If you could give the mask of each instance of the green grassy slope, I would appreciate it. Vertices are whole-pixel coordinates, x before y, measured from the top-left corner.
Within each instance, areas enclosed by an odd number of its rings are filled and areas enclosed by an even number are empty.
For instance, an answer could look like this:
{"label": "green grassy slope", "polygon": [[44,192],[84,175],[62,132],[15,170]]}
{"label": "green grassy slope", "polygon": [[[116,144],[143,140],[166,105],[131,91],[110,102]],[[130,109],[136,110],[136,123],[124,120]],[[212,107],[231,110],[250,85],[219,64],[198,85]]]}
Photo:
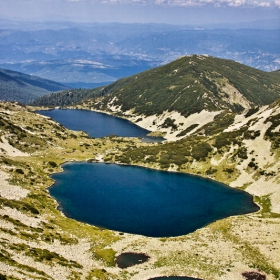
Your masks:
{"label": "green grassy slope", "polygon": [[[95,109],[106,110],[110,109],[109,107],[118,107],[123,112],[131,109],[137,115],[147,115],[160,114],[164,111],[177,111],[186,116],[204,109],[209,111],[228,110],[235,112],[239,112],[246,108],[255,107],[253,106],[268,104],[279,98],[280,80],[277,72],[267,73],[241,64],[233,61],[206,56],[193,55],[182,57],[166,65],[126,78],[121,79],[111,85],[93,90],[89,93],[77,97],[76,102],[86,98],[103,97],[97,101],[95,99],[92,105]],[[54,104],[52,95],[38,101],[35,105],[42,105],[49,106]],[[66,100],[58,105],[66,105],[74,104]]]}
{"label": "green grassy slope", "polygon": [[119,81],[112,86],[113,89],[101,101],[97,107],[105,110],[109,102],[113,106],[120,106],[122,111],[125,111],[133,109],[135,114],[144,114],[146,115],[159,114],[166,110],[171,111],[177,111],[186,116],[204,109],[211,111],[225,109],[229,109],[234,112],[242,111],[246,106],[242,103],[247,103],[247,109],[252,106],[268,104],[279,98],[280,81],[278,73],[268,73],[248,67],[233,61],[204,56],[199,56],[195,55],[178,59],[164,66],[150,70],[125,80]]}

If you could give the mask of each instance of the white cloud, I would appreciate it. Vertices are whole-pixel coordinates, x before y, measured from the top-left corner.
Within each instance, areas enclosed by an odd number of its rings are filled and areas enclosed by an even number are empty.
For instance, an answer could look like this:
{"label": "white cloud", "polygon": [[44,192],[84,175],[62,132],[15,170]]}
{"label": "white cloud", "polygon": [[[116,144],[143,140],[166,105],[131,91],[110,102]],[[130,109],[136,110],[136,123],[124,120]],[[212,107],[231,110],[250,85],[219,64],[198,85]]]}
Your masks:
{"label": "white cloud", "polygon": [[271,7],[271,3],[269,2],[255,2],[253,3],[255,6],[264,7]]}
{"label": "white cloud", "polygon": [[[252,6],[259,7],[271,7],[275,6],[280,7],[280,0],[276,0],[273,2],[269,1],[262,1],[262,2],[246,0],[154,0],[154,4],[161,5],[182,6],[201,6],[212,5],[216,7],[228,6],[231,7]],[[138,1],[141,2],[141,0]]]}
{"label": "white cloud", "polygon": [[115,3],[122,4],[145,4],[148,2],[144,0],[105,0],[97,1],[91,0],[91,2],[100,3],[104,3],[102,4],[106,3],[117,4]]}
{"label": "white cloud", "polygon": [[230,6],[237,7],[242,6],[247,4],[246,0],[235,0],[231,1],[227,4]]}
{"label": "white cloud", "polygon": [[12,19],[45,20],[64,20],[98,22],[153,22],[177,24],[193,24],[219,22],[237,22],[252,21],[266,19],[275,19],[280,18],[280,0],[0,0],[0,17]]}
{"label": "white cloud", "polygon": [[[259,0],[54,0],[40,0],[46,2],[67,2],[78,3],[78,2],[106,4],[142,4],[146,5],[147,4],[151,4],[169,6],[176,6],[180,7],[193,6],[193,7],[198,6],[202,6],[211,5],[217,7],[221,7],[225,6],[232,7],[240,7],[245,6],[270,8],[268,7],[276,7],[280,8],[280,0],[263,0],[265,1]],[[21,1],[23,0],[16,0]]]}

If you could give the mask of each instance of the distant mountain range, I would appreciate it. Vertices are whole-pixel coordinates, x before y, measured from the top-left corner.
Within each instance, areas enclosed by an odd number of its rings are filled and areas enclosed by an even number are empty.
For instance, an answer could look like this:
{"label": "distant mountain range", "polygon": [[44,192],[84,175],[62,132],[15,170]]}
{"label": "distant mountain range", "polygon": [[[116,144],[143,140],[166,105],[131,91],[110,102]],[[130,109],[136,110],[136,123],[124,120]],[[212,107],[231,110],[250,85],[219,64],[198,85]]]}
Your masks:
{"label": "distant mountain range", "polygon": [[29,103],[41,96],[49,93],[55,91],[63,90],[67,88],[66,86],[52,81],[29,75],[18,72],[8,70],[4,69],[0,69],[0,100],[5,101],[16,101],[24,103]]}
{"label": "distant mountain range", "polygon": [[66,22],[24,23],[0,21],[1,50],[0,57],[0,67],[29,74],[56,81],[74,87],[90,88],[105,83],[109,83],[128,76],[168,63],[181,56],[195,54],[206,54],[217,57],[231,59],[252,67],[266,71],[273,71],[280,68],[280,34],[276,21],[252,23],[246,23],[234,26],[181,26],[161,24],[80,23]]}
{"label": "distant mountain range", "polygon": [[[79,27],[90,27],[100,26],[111,25],[111,23],[84,22],[79,22],[68,20],[61,21],[61,19],[55,20],[56,19],[44,20],[40,19],[39,21],[35,19],[26,21],[20,20],[0,18],[0,29],[27,30],[38,30],[51,29],[55,30],[64,29],[80,26]],[[150,24],[138,24],[144,26],[152,26],[156,29],[162,28],[164,26],[171,28],[177,28],[181,26],[182,28],[191,30],[202,29],[219,29],[223,28],[234,29],[279,29],[279,17],[274,19],[270,19],[233,23],[202,24],[177,25],[163,24],[156,24],[158,23]]]}

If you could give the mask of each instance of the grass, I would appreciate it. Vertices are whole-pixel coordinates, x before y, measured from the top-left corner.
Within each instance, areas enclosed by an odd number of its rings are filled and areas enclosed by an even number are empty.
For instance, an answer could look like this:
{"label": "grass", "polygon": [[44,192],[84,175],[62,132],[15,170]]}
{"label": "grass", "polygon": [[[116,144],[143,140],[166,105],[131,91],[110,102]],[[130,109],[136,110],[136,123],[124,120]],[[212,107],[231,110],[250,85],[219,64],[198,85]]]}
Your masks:
{"label": "grass", "polygon": [[268,195],[260,197],[256,196],[254,198],[255,201],[261,208],[259,212],[260,213],[262,217],[267,218],[279,218],[280,216],[280,214],[271,212],[271,203],[269,195]]}
{"label": "grass", "polygon": [[[36,279],[39,274],[40,279],[44,280],[46,279],[50,279],[48,275],[42,271],[39,270],[33,267],[26,265],[24,265],[14,260],[11,254],[7,251],[3,249],[1,249],[0,256],[0,261],[8,265],[12,268],[14,267],[15,268],[20,271],[23,275],[28,275],[33,278]],[[26,246],[19,244],[15,245],[14,243],[9,249],[10,250],[12,249],[20,252],[26,248]],[[9,277],[8,277],[7,279],[14,279]],[[7,243],[6,246],[8,245]]]}
{"label": "grass", "polygon": [[94,257],[106,263],[106,265],[114,267],[115,265],[115,261],[114,263],[116,253],[113,249],[109,248],[110,249],[94,249]]}
{"label": "grass", "polygon": [[58,254],[54,252],[52,252],[46,249],[34,248],[25,247],[25,254],[28,256],[32,257],[35,261],[42,262],[51,262],[54,264],[53,265],[57,263],[63,266],[66,266],[73,267],[81,269],[82,267],[83,266],[74,261],[70,261],[66,259]]}
{"label": "grass", "polygon": [[104,280],[117,279],[116,276],[117,275],[113,275],[105,270],[106,269],[92,269],[94,270],[90,271],[85,279],[88,280],[96,279],[100,280]]}
{"label": "grass", "polygon": [[23,201],[11,200],[3,198],[0,197],[0,201],[1,205],[12,208],[12,209],[16,209],[18,210],[26,213],[27,212],[34,214],[32,215],[36,215],[40,214],[40,213],[37,208],[36,208],[28,203]]}

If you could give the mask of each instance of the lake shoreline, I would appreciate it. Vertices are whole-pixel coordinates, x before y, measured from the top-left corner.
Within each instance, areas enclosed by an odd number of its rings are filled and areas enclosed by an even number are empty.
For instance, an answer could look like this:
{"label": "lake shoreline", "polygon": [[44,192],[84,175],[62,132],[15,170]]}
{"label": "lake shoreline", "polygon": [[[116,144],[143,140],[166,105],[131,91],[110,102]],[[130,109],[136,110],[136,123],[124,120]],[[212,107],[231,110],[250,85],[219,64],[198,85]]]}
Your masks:
{"label": "lake shoreline", "polygon": [[[129,170],[133,171],[134,176],[140,172],[149,172],[147,173],[153,172],[157,172],[156,175],[158,179],[158,176],[170,176],[167,174],[175,174],[171,176],[175,177],[174,178],[190,180],[199,184],[207,185],[212,184],[219,184],[225,191],[229,192],[233,191],[237,196],[238,193],[238,196],[244,193],[244,196],[246,192],[239,190],[235,190],[228,186],[222,183],[212,180],[211,181],[207,178],[204,178],[200,176],[187,174],[186,173],[178,172],[172,172],[161,170],[157,170],[145,167],[133,165],[122,165],[114,163],[109,163],[110,166],[111,165],[109,170],[108,169],[107,164],[108,166],[108,163],[93,162],[87,163],[89,162],[68,162],[63,164],[61,167],[63,171],[52,175],[51,178],[54,180],[59,177],[60,185],[61,183],[62,178],[66,178],[69,177],[69,170],[73,170],[70,172],[74,172],[74,170],[80,166],[83,166],[83,169],[79,171],[80,176],[87,166],[87,169],[92,168],[93,168],[94,171],[97,167],[100,171],[100,167],[101,168],[108,171],[111,170],[112,168],[114,169],[118,166],[126,166],[130,168],[131,169],[117,169],[120,171],[118,172],[123,171],[124,172]],[[58,205],[58,210],[63,212],[65,216],[69,217],[70,218],[75,219],[81,222],[84,222],[91,225],[99,227],[99,223],[97,222],[90,222],[87,220],[83,218],[82,220],[78,218],[77,214],[73,213],[77,213],[78,209],[71,214],[69,214],[73,211],[65,205],[63,201],[63,197],[55,195],[54,193],[59,193],[59,188],[61,188],[61,186],[56,186],[56,192],[54,192],[55,190],[53,189],[53,193],[50,195],[57,201]],[[184,235],[189,234],[189,233],[194,231],[193,229],[189,232],[184,233],[177,235],[179,234],[166,234],[162,236],[160,234],[152,235],[134,232],[130,232],[126,230],[120,228],[120,229],[113,228],[109,226],[106,226],[106,222],[104,219],[104,224],[101,225],[101,227],[104,227],[108,229],[113,230],[120,232],[125,232],[134,234],[141,235],[158,238],[167,237],[172,237]],[[242,213],[237,213],[229,215],[222,214],[223,218],[225,218],[224,215],[227,217],[232,216],[237,216],[250,214],[259,211],[260,209],[258,205],[254,203],[254,200],[253,195],[250,199],[249,198],[249,194],[248,193],[248,198],[250,201],[250,205],[249,203],[248,206],[246,201],[247,208],[252,207],[252,209],[250,210],[243,210]],[[209,225],[207,224],[212,223],[217,221],[222,218],[221,217],[217,218],[211,218],[210,222],[206,221],[203,227]],[[118,200],[118,205],[125,205],[127,200],[126,198],[123,202],[119,201]],[[106,185],[105,181],[104,181],[106,177],[104,177],[102,181],[102,187],[103,189]],[[199,190],[194,186],[192,187],[191,188],[193,194],[194,190],[196,192]],[[63,172],[66,168],[67,165],[68,169],[67,175],[64,175]],[[77,176],[73,176],[75,177],[71,177],[71,182],[73,182]],[[177,184],[178,183],[172,182],[172,187],[173,185],[174,189]],[[70,187],[71,183],[67,183],[69,190],[67,193],[68,194],[70,190]],[[75,204],[74,200],[76,200],[73,196],[73,200],[70,205]],[[161,193],[164,189],[164,185],[163,184],[161,187]],[[153,184],[151,179],[153,178],[151,176],[149,183],[149,184]],[[154,191],[152,185],[148,187],[153,191]],[[169,226],[169,228],[177,228],[177,226]],[[49,187],[51,188],[55,187],[55,183]],[[126,197],[128,196],[124,194],[119,197]],[[86,180],[87,184],[91,181],[88,179]],[[125,178],[128,180],[125,175],[120,177]],[[109,197],[114,196],[114,197],[117,195],[109,195]],[[117,180],[113,183],[117,185]],[[83,186],[85,189],[85,183],[84,181]],[[96,166],[90,165],[92,164],[97,164]],[[72,186],[78,186],[77,183]],[[186,202],[185,205],[191,204]],[[83,181],[86,177],[85,178],[83,174]],[[96,175],[95,177],[94,176],[95,180],[97,179]],[[195,208],[194,207],[192,211],[196,212],[194,210]],[[96,212],[93,210],[91,210],[91,212]],[[204,207],[205,207],[205,200],[203,208]],[[237,206],[240,208],[241,205]],[[141,228],[144,229],[143,225]],[[98,200],[94,202],[97,203]],[[139,183],[139,180],[136,181]],[[140,201],[142,201],[140,197]],[[80,208],[81,210],[82,212],[82,208]],[[85,213],[82,215],[86,215]],[[178,184],[181,185],[182,183]],[[97,185],[94,186],[98,187]],[[81,191],[80,196],[82,193]],[[134,197],[135,195],[131,196]],[[130,204],[130,202],[127,202],[128,203]],[[227,211],[230,210],[229,208]],[[215,188],[214,187],[213,192]],[[102,210],[101,213],[103,213]],[[126,189],[128,188],[123,188]],[[88,196],[87,194],[86,197]],[[220,199],[223,200],[225,199]],[[143,212],[142,210],[141,213]]]}
{"label": "lake shoreline", "polygon": [[[230,188],[232,188],[230,185],[221,180],[217,180],[216,178],[211,178],[211,177],[204,174],[199,174],[187,172],[183,172],[175,170],[171,170],[169,169],[167,170],[153,167],[153,166],[137,164],[129,164],[120,162],[116,162],[114,161],[110,162],[106,161],[106,163],[123,165],[132,166],[137,166],[151,169],[158,170],[173,172],[192,175],[195,176],[204,178],[214,182],[218,182]],[[130,119],[125,117],[115,116],[114,114],[104,111],[91,109],[91,110],[86,109],[82,108],[74,108],[70,107],[70,110],[75,110],[92,111],[99,113],[100,113],[115,117],[122,119],[128,120],[129,122],[133,123]],[[96,155],[96,157],[91,159],[92,158],[85,160],[88,162],[104,162],[101,154],[99,160]],[[261,210],[261,205],[256,201],[254,193],[253,195],[252,193],[254,202],[259,208],[258,212],[259,211]],[[65,108],[61,108],[55,110],[68,110],[69,110],[69,107]],[[53,108],[46,108],[46,110],[54,110]],[[66,162],[62,163],[65,164]]]}

